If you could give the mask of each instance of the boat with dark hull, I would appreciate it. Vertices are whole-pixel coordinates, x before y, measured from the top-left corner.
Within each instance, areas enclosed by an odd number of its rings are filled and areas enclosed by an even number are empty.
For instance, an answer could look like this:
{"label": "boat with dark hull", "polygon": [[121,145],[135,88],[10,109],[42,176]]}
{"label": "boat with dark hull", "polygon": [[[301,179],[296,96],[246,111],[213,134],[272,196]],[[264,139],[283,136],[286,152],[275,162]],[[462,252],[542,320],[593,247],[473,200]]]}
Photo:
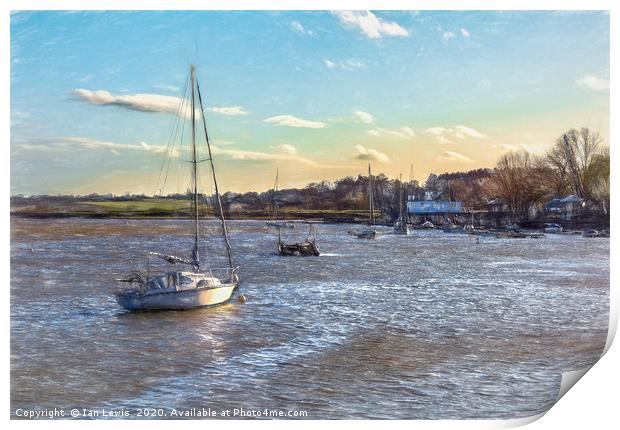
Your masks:
{"label": "boat with dark hull", "polygon": [[[193,235],[193,247],[189,256],[172,255],[154,252],[148,253],[146,274],[136,273],[117,281],[130,285],[130,288],[121,288],[115,292],[115,298],[122,307],[132,311],[155,310],[183,310],[200,307],[219,305],[229,301],[238,284],[237,267],[234,266],[232,252],[218,188],[199,85],[195,75],[195,67],[191,65],[189,84],[185,91],[191,93],[191,141],[192,190]],[[212,268],[200,261],[199,254],[199,236],[198,163],[209,160],[221,225],[221,229],[227,255],[228,266],[222,269]],[[152,255],[174,266],[180,265],[186,266],[186,270],[174,270],[151,274],[149,259]],[[204,133],[207,151],[206,158],[199,160],[197,154],[196,133],[198,113],[201,119],[201,128]],[[184,116],[183,103],[189,94],[185,94],[178,112],[180,117]]]}
{"label": "boat with dark hull", "polygon": [[277,229],[278,233],[277,246],[277,251],[280,256],[300,256],[304,257],[311,256],[320,256],[320,251],[316,241],[316,228],[311,223],[307,223],[310,227],[309,236],[303,242],[289,243],[285,243],[282,238],[282,229],[295,229],[297,224],[278,219],[278,203],[276,199],[276,195],[279,187],[279,172],[277,169],[273,191],[272,206],[273,204],[274,221],[268,221],[267,225]]}

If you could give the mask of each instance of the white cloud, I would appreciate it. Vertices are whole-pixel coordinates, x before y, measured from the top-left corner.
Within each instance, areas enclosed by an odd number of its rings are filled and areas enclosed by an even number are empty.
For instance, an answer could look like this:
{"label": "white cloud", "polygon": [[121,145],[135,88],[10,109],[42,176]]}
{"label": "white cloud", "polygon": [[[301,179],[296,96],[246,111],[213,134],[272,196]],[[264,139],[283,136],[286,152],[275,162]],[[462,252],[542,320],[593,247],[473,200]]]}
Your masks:
{"label": "white cloud", "polygon": [[503,151],[517,151],[520,149],[516,146],[511,144],[495,144],[491,147],[499,149]]}
{"label": "white cloud", "polygon": [[348,26],[353,26],[357,27],[368,37],[372,39],[380,38],[383,36],[399,36],[404,37],[409,36],[409,32],[398,24],[394,22],[384,20],[378,17],[369,11],[336,11],[332,13],[339,18],[342,23]]}
{"label": "white cloud", "polygon": [[356,116],[357,120],[363,123],[369,124],[373,122],[375,120],[374,119],[373,115],[367,112],[361,111],[353,111],[354,115]]}
{"label": "white cloud", "polygon": [[425,130],[428,134],[434,136],[436,141],[443,144],[449,144],[454,143],[448,137],[454,137],[460,139],[464,139],[468,137],[480,139],[484,139],[488,137],[480,132],[472,128],[461,125],[457,125],[452,128],[440,127],[432,127]]}
{"label": "white cloud", "polygon": [[413,129],[409,127],[401,127],[397,129],[388,129],[376,127],[375,128],[368,130],[366,134],[377,137],[392,137],[402,139],[409,139],[415,137],[415,133]]}
{"label": "white cloud", "polygon": [[455,133],[463,135],[466,135],[475,138],[483,139],[489,137],[485,135],[472,128],[460,125],[456,125],[458,126],[455,126]]}
{"label": "white cloud", "polygon": [[165,84],[157,84],[153,87],[160,89],[177,93],[180,91],[180,88],[177,86]]}
{"label": "white cloud", "polygon": [[266,119],[262,122],[273,124],[280,126],[311,128],[318,129],[323,128],[327,125],[322,122],[306,120],[290,115],[280,115],[278,116],[274,116]]}
{"label": "white cloud", "polygon": [[208,111],[224,115],[233,116],[237,116],[246,115],[249,113],[241,106],[232,106],[228,107],[213,107],[207,108]]}
{"label": "white cloud", "polygon": [[281,152],[291,155],[293,155],[297,154],[297,150],[295,147],[295,146],[288,144],[282,144],[278,146],[278,150],[279,148]]}
{"label": "white cloud", "polygon": [[588,74],[576,80],[576,82],[579,86],[585,87],[595,91],[600,91],[609,90],[610,86],[609,80],[602,79],[590,74]]}
{"label": "white cloud", "polygon": [[296,21],[292,21],[291,23],[291,27],[295,30],[300,33],[305,33],[305,30],[300,22]]}
{"label": "white cloud", "polygon": [[[180,114],[188,119],[191,115],[190,102],[179,97],[153,94],[115,95],[107,91],[92,91],[84,89],[75,89],[71,93],[80,100],[96,105],[109,105],[122,107],[131,110],[146,112],[163,113]],[[215,107],[207,108],[208,111],[224,115],[233,116],[247,115],[249,113],[241,106],[231,106],[229,107]],[[196,107],[196,117],[200,118],[200,110]]]}
{"label": "white cloud", "polygon": [[449,40],[454,38],[457,36],[452,32],[448,31],[443,33],[443,38],[445,41],[449,41]]}
{"label": "white cloud", "polygon": [[337,61],[332,61],[328,59],[324,59],[324,63],[328,68],[332,69],[337,68],[339,69],[351,71],[362,68],[364,67],[364,63],[358,60],[354,59],[348,59]]}
{"label": "white cloud", "polygon": [[125,144],[80,137],[63,137],[51,139],[39,139],[33,143],[16,144],[17,148],[25,150],[41,150],[60,151],[75,150],[76,146],[89,149],[107,149],[113,154],[119,156],[123,150],[142,151],[158,154],[166,151],[168,147],[161,145],[150,145],[145,142],[140,142],[137,144]]}
{"label": "white cloud", "polygon": [[406,127],[401,127],[399,130],[404,134],[410,137],[415,137],[415,133],[413,129],[409,127],[405,126]]}
{"label": "white cloud", "polygon": [[442,135],[438,136],[436,136],[435,139],[438,143],[445,144],[452,144],[455,142],[453,142],[449,139],[446,137]]}
{"label": "white cloud", "polygon": [[432,127],[426,129],[426,132],[432,135],[437,136],[441,135],[449,131],[447,130],[449,129],[442,127]]}
{"label": "white cloud", "polygon": [[461,28],[460,31],[463,37],[467,38],[470,37],[470,33],[464,28]]}
{"label": "white cloud", "polygon": [[[118,106],[126,109],[144,112],[169,113],[176,114],[180,112],[184,117],[191,117],[191,110],[188,103],[183,101],[183,99],[178,97],[153,94],[114,95],[107,91],[92,91],[84,89],[75,89],[71,93],[80,100],[96,105],[109,105]],[[196,108],[196,115],[199,116],[199,110]]]}
{"label": "white cloud", "polygon": [[440,159],[448,161],[465,162],[472,162],[473,160],[468,157],[465,156],[456,152],[450,151],[444,151],[439,157]]}
{"label": "white cloud", "polygon": [[284,144],[278,147],[279,151],[275,152],[268,152],[230,149],[222,148],[216,145],[212,145],[213,155],[229,157],[234,160],[271,161],[275,161],[291,163],[296,163],[304,166],[316,168],[349,168],[352,166],[345,166],[321,164],[311,159],[298,155],[295,146]]}
{"label": "white cloud", "polygon": [[357,154],[355,156],[356,159],[368,161],[374,161],[384,163],[390,161],[389,157],[385,154],[377,150],[371,148],[367,148],[361,145],[356,145]]}
{"label": "white cloud", "polygon": [[160,154],[166,151],[166,147],[162,145],[150,145],[143,141],[139,142],[139,144],[121,144],[113,142],[103,141],[93,139],[77,137],[69,137],[64,140],[88,148],[94,149],[99,148],[107,148],[111,150],[116,150],[117,152],[122,149],[131,150],[138,150]]}

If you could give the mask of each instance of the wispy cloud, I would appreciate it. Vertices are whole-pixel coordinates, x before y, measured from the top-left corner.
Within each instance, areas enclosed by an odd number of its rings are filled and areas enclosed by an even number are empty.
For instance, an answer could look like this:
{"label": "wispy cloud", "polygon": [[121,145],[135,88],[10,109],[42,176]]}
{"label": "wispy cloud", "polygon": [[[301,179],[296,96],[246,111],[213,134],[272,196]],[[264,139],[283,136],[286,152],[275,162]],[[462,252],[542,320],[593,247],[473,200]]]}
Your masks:
{"label": "wispy cloud", "polygon": [[210,112],[230,116],[240,116],[249,114],[242,106],[231,106],[229,107],[211,107],[206,109]]}
{"label": "wispy cloud", "polygon": [[[191,109],[188,103],[184,103],[182,98],[177,97],[154,94],[114,95],[107,91],[102,90],[96,91],[92,91],[84,89],[76,89],[71,92],[79,100],[93,104],[103,106],[107,105],[116,106],[131,110],[145,112],[181,114],[186,117],[191,116]],[[196,111],[198,116],[198,108]]]}
{"label": "wispy cloud", "polygon": [[520,148],[516,146],[511,144],[495,144],[491,147],[499,149],[503,151],[518,151],[519,149]]}
{"label": "wispy cloud", "polygon": [[452,151],[445,151],[440,154],[439,159],[445,161],[467,162],[471,162],[474,161],[470,158],[456,152]]}
{"label": "wispy cloud", "polygon": [[472,128],[461,125],[457,125],[450,128],[440,126],[427,128],[426,133],[434,136],[436,141],[443,144],[448,144],[455,143],[450,138],[464,139],[467,137],[479,139],[486,139],[488,136]]}
{"label": "wispy cloud", "polygon": [[448,31],[443,33],[443,39],[446,41],[448,41],[456,37],[456,35],[452,32]]}
{"label": "wispy cloud", "polygon": [[291,28],[295,31],[301,34],[314,35],[314,32],[303,27],[303,25],[298,21],[295,20],[290,23]]}
{"label": "wispy cloud", "polygon": [[61,137],[59,138],[54,138],[40,139],[30,142],[16,144],[15,147],[19,149],[38,151],[36,150],[66,151],[72,148],[79,147],[90,149],[106,149],[115,155],[120,155],[122,151],[126,150],[135,151],[143,151],[157,154],[164,153],[167,148],[162,145],[150,145],[143,141],[136,144],[126,144],[81,137]]}
{"label": "wispy cloud", "polygon": [[380,38],[383,36],[397,36],[404,37],[409,36],[409,32],[398,24],[394,22],[384,20],[378,17],[370,11],[334,11],[333,13],[344,25],[349,26],[357,27],[368,37],[372,39]]}
{"label": "wispy cloud", "polygon": [[298,127],[318,129],[326,127],[326,123],[322,122],[307,120],[303,119],[290,115],[280,115],[266,118],[263,122],[280,126]]}
{"label": "wispy cloud", "polygon": [[288,154],[293,155],[297,154],[297,150],[295,146],[288,144],[282,144],[278,146],[278,149],[282,152]]}
{"label": "wispy cloud", "polygon": [[355,117],[356,117],[357,121],[368,124],[373,123],[374,119],[373,115],[367,112],[361,111],[353,111]]}
{"label": "wispy cloud", "polygon": [[443,135],[438,135],[440,136],[436,136],[435,139],[438,143],[445,144],[453,144],[454,142],[448,138]]}
{"label": "wispy cloud", "polygon": [[427,128],[426,131],[429,134],[437,136],[442,135],[448,132],[448,129],[443,127],[430,127],[432,128]]}
{"label": "wispy cloud", "polygon": [[376,127],[375,128],[368,130],[366,134],[377,137],[393,137],[401,139],[410,139],[415,137],[415,133],[413,129],[409,127],[402,127],[395,129],[388,129]]}
{"label": "wispy cloud", "polygon": [[[74,89],[71,94],[79,100],[93,104],[103,106],[107,105],[120,107],[131,110],[145,112],[164,113],[179,114],[187,118],[191,117],[191,109],[188,101],[178,97],[153,94],[115,95],[107,91],[92,91],[84,89]],[[223,106],[221,107],[210,107],[205,110],[214,113],[230,116],[240,116],[249,114],[242,106]],[[196,116],[200,118],[200,111],[196,107]]]}
{"label": "wispy cloud", "polygon": [[328,59],[324,59],[324,63],[326,66],[327,67],[331,69],[336,67],[336,63],[335,63]]}
{"label": "wispy cloud", "polygon": [[464,28],[462,28],[460,29],[461,35],[465,38],[466,38],[470,37],[470,33]]}
{"label": "wispy cloud", "polygon": [[324,59],[324,65],[330,69],[340,69],[344,70],[351,71],[365,67],[361,61],[355,59],[335,60],[333,61],[329,59]]}
{"label": "wispy cloud", "polygon": [[177,86],[165,84],[155,84],[157,85],[153,85],[153,87],[163,90],[178,93],[180,90],[181,89]]}
{"label": "wispy cloud", "polygon": [[465,135],[471,137],[480,139],[484,139],[489,137],[472,128],[461,125],[458,125],[454,127],[456,137],[461,138],[463,138]]}
{"label": "wispy cloud", "polygon": [[600,91],[609,90],[610,86],[609,80],[603,79],[590,74],[588,74],[576,80],[576,82],[579,86],[584,87],[596,91]]}
{"label": "wispy cloud", "polygon": [[356,145],[355,148],[357,152],[355,156],[356,159],[368,161],[372,161],[384,163],[390,161],[389,157],[384,153],[377,150],[371,148],[367,148],[361,145]]}
{"label": "wispy cloud", "polygon": [[228,157],[234,160],[240,160],[263,161],[267,162],[272,161],[286,162],[316,168],[334,168],[339,169],[352,167],[348,166],[325,164],[319,163],[313,160],[298,154],[297,150],[293,145],[287,144],[283,144],[276,147],[277,151],[273,152],[254,151],[233,149],[222,148],[216,145],[212,145],[213,155]]}

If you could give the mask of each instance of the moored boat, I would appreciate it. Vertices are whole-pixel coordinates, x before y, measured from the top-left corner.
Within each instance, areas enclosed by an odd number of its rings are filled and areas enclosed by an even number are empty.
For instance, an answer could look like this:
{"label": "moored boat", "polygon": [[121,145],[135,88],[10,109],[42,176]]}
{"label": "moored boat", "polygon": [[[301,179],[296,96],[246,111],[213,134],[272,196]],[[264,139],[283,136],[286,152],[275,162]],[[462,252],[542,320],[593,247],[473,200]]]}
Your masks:
{"label": "moored boat", "polygon": [[[122,288],[115,292],[115,298],[121,306],[131,311],[152,310],[184,310],[198,307],[218,305],[229,301],[238,284],[237,268],[233,263],[232,250],[229,239],[216,177],[199,85],[195,75],[194,65],[190,66],[191,117],[192,142],[191,149],[192,182],[193,243],[193,247],[190,256],[178,256],[152,252],[148,254],[165,260],[168,264],[189,266],[189,270],[175,270],[152,274],[147,256],[147,274],[135,273],[118,281],[130,284],[130,288]],[[222,233],[227,255],[228,267],[221,269],[212,268],[200,261],[199,254],[199,213],[198,190],[198,163],[209,160],[221,226]],[[196,126],[198,112],[200,113],[202,129],[204,133],[208,157],[202,161],[197,159]]]}
{"label": "moored boat", "polygon": [[378,236],[378,231],[373,227],[375,223],[374,211],[373,190],[371,169],[370,164],[368,165],[369,185],[368,193],[369,199],[369,222],[372,227],[368,227],[361,229],[352,229],[348,231],[348,234],[352,235],[359,239],[376,239]]}

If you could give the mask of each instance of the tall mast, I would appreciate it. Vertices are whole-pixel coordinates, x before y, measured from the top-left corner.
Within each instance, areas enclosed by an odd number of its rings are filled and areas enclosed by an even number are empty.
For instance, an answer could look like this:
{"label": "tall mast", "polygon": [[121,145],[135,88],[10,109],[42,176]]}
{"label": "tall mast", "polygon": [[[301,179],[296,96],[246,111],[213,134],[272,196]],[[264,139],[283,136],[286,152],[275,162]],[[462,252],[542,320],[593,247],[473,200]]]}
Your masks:
{"label": "tall mast", "polygon": [[276,194],[278,190],[279,184],[279,168],[277,168],[276,172],[276,176],[274,184],[273,202],[275,219],[277,220],[278,216],[278,208],[276,200]]}
{"label": "tall mast", "polygon": [[[210,143],[207,130],[206,121],[200,89],[198,81],[196,79],[196,88],[198,95],[198,100],[199,102],[203,128],[208,150],[208,159],[210,162],[214,187],[215,192],[219,208],[220,220],[229,263],[230,269],[234,268],[231,245],[230,244],[228,233],[225,221],[221,199],[218,187]],[[192,117],[194,114],[192,111]]]}
{"label": "tall mast", "polygon": [[198,185],[197,176],[196,136],[195,125],[195,69],[193,65],[190,66],[191,86],[191,112],[192,134],[192,154],[193,176],[193,181],[194,187],[193,194],[194,216],[195,214],[194,223],[194,245],[192,255],[192,257],[197,268],[199,267],[199,254],[198,247],[199,225],[198,193],[197,189]]}
{"label": "tall mast", "polygon": [[399,183],[400,187],[399,202],[399,217],[401,220],[402,221],[404,217],[403,216],[403,190],[404,186],[402,180],[402,174],[400,174],[400,178]]}
{"label": "tall mast", "polygon": [[375,224],[374,214],[373,199],[373,192],[372,181],[371,168],[369,163],[368,167],[369,183],[369,214],[370,220],[372,224]]}

